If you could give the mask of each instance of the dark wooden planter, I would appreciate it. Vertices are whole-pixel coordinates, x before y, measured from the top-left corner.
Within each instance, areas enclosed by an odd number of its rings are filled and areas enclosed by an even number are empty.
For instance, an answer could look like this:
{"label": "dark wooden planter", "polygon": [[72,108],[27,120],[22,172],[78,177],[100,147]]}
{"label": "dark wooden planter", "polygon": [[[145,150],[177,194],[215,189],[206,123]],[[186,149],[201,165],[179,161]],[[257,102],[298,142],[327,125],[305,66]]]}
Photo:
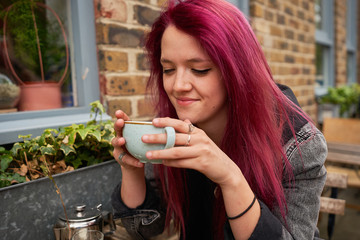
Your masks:
{"label": "dark wooden planter", "polygon": [[[0,233],[1,239],[55,239],[53,231],[53,226],[56,222],[60,214],[63,214],[63,208],[60,199],[52,182],[48,177],[7,187],[0,189],[0,201],[1,205],[0,210]],[[83,168],[70,172],[55,175],[54,178],[61,192],[63,200],[67,209],[72,209],[79,204],[84,204],[89,207],[95,207],[99,204],[103,204],[103,211],[112,211],[111,202],[111,193],[121,178],[121,168],[115,160],[111,160],[103,163]]]}

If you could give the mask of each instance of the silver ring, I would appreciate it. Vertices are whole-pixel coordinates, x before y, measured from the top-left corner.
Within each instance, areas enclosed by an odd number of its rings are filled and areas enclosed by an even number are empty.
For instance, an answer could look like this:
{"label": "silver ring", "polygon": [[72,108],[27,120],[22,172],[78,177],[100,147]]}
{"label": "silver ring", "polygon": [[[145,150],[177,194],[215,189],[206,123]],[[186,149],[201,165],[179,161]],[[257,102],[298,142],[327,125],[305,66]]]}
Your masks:
{"label": "silver ring", "polygon": [[186,143],[185,146],[189,146],[191,140],[191,136],[192,135],[188,134],[188,138]]}
{"label": "silver ring", "polygon": [[124,158],[124,157],[127,153],[126,152],[122,152],[119,156],[118,158],[119,162],[119,164],[123,166],[123,164],[125,164],[122,159]]}
{"label": "silver ring", "polygon": [[194,129],[195,128],[193,124],[189,123],[191,124],[188,125],[189,129],[188,133],[191,133]]}

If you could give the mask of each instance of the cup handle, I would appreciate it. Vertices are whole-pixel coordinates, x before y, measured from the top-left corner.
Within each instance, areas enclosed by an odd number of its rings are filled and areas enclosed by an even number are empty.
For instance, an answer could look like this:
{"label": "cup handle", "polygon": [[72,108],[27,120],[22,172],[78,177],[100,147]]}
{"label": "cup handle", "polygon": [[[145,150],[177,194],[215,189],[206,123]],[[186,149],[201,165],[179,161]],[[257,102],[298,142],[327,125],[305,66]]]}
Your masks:
{"label": "cup handle", "polygon": [[175,131],[173,127],[166,127],[164,128],[167,136],[167,139],[166,144],[164,149],[166,149],[174,147],[175,143],[175,139],[176,135]]}

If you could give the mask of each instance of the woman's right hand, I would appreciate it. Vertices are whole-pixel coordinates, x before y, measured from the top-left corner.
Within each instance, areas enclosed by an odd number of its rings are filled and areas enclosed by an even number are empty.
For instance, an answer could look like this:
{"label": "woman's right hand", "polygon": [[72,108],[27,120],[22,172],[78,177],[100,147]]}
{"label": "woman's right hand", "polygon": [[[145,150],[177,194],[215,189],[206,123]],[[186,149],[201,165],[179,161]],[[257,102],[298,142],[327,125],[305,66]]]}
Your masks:
{"label": "woman's right hand", "polygon": [[[124,121],[126,121],[130,120],[128,116],[123,111],[119,110],[115,111],[115,115],[117,119],[114,124],[115,134],[116,135],[112,140],[112,144],[114,148],[113,153],[113,155],[117,162],[121,165],[122,169],[133,170],[144,167],[144,163],[142,163],[137,159],[133,157],[128,153],[127,152],[124,145],[125,144],[125,140],[122,136],[122,130],[124,126]],[[127,153],[120,160],[119,157],[121,155],[123,155],[123,153]]]}

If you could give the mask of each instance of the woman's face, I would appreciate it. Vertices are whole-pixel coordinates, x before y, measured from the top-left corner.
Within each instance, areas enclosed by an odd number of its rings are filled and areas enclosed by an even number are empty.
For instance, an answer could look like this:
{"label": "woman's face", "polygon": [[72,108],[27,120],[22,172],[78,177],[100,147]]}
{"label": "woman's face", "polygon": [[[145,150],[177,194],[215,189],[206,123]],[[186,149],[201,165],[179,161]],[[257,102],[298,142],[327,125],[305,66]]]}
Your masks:
{"label": "woman's face", "polygon": [[226,121],[227,111],[227,103],[226,105],[227,94],[218,68],[211,60],[206,52],[195,38],[179,30],[175,27],[171,25],[164,32],[161,43],[161,63],[163,67],[163,82],[165,90],[171,102],[175,108],[179,119],[183,120],[188,119],[199,126],[203,126],[214,123],[216,124],[218,120]]}

